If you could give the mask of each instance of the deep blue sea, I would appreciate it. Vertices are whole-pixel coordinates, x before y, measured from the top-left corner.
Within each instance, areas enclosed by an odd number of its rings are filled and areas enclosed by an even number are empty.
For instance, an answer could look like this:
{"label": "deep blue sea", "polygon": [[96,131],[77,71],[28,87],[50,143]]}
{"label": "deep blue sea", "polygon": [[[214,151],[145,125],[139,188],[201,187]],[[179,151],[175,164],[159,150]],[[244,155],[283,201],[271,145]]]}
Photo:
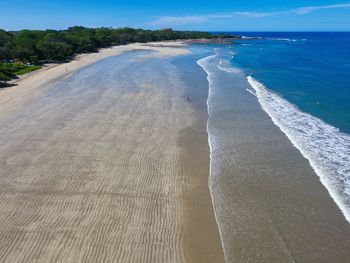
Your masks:
{"label": "deep blue sea", "polygon": [[350,134],[350,32],[324,33],[251,33],[238,33],[244,36],[254,36],[263,37],[263,40],[249,40],[237,41],[238,45],[232,48],[235,54],[230,63],[244,69],[245,73],[264,84],[267,88],[277,93],[297,106],[302,110],[313,115],[338,128],[342,131]]}

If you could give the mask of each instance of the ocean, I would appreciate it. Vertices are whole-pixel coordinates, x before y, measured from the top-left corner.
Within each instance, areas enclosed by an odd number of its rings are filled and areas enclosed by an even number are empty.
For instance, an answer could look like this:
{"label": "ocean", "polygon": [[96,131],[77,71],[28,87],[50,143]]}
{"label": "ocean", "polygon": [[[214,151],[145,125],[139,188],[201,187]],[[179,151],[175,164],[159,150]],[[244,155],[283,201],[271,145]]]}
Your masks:
{"label": "ocean", "polygon": [[247,36],[256,35],[265,39],[254,41],[240,41],[237,46],[231,48],[235,54],[229,61],[232,65],[243,69],[248,76],[248,81],[257,94],[263,108],[294,144],[309,161],[350,223],[350,78],[350,32],[338,32],[336,33],[255,33],[243,34]]}
{"label": "ocean", "polygon": [[266,39],[253,41],[238,41],[236,45],[230,49],[236,54],[230,61],[233,65],[244,69],[245,73],[251,76],[273,91],[297,106],[301,110],[319,118],[346,133],[350,134],[350,33],[341,33],[241,33],[246,36],[256,35]]}
{"label": "ocean", "polygon": [[[344,222],[340,223],[347,229],[350,217],[350,33],[277,33],[241,32],[234,35],[252,36],[264,38],[258,40],[242,39],[227,45],[207,45],[208,49],[213,53],[199,60],[198,64],[207,72],[209,84],[208,109],[209,114],[208,127],[209,143],[211,151],[211,167],[210,184],[227,259],[240,259],[239,244],[235,245],[234,236],[243,244],[245,239],[241,236],[242,228],[253,230],[255,223],[250,224],[248,215],[253,209],[262,218],[263,214],[270,216],[279,201],[271,199],[274,204],[260,200],[272,195],[276,198],[283,198],[288,195],[291,208],[301,214],[299,202],[305,202],[304,225],[309,220],[315,220],[314,224],[325,224],[340,211]],[[303,258],[302,253],[298,255],[292,247],[297,240],[287,242],[289,234],[283,233],[293,222],[295,214],[286,215],[281,212],[277,217],[289,217],[290,222],[279,226],[272,224],[285,245],[292,261]],[[311,219],[310,210],[315,215],[314,205],[319,202],[326,209]],[[300,185],[294,187],[288,186],[285,194],[279,192],[281,188],[286,187],[286,180]],[[336,234],[330,234],[329,239],[336,243],[343,243]],[[267,125],[266,116],[278,128],[279,133]],[[283,137],[279,132],[287,138],[293,147],[281,142]],[[298,202],[291,206],[294,195],[299,195]],[[332,201],[337,207],[326,212]],[[297,159],[296,154],[292,148],[296,149],[303,158]],[[282,255],[278,259],[287,260],[288,256]],[[319,218],[325,213],[330,213],[329,217]],[[257,104],[265,115],[258,113]],[[242,260],[249,258],[247,251]],[[331,202],[324,201],[327,194]],[[253,239],[247,239],[247,245],[251,243]],[[321,183],[321,188],[317,186],[316,180]],[[322,192],[322,201],[317,193]],[[313,238],[316,242],[318,238],[316,233]],[[317,180],[312,177],[317,174]],[[280,209],[285,209],[286,203]],[[330,226],[330,232],[335,233]],[[271,194],[275,191],[280,194]]]}

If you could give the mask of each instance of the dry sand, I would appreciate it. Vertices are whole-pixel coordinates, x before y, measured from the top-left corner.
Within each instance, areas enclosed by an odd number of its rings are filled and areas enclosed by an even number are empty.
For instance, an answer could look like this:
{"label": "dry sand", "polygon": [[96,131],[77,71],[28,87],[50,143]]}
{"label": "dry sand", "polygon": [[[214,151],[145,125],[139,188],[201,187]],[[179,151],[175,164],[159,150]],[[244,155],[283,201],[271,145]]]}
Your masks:
{"label": "dry sand", "polygon": [[[196,111],[183,97],[181,90],[184,84],[168,74],[177,72],[172,65],[163,58],[189,53],[182,43],[169,42],[155,45],[134,44],[102,50],[98,53],[80,56],[77,60],[48,69],[20,80],[17,86],[0,91],[0,262],[223,262],[223,254],[208,188],[208,150],[204,119],[198,119]],[[101,72],[95,72],[93,68],[81,69],[97,61],[132,50],[151,50],[157,53],[122,62],[119,70],[113,61],[100,67]]]}

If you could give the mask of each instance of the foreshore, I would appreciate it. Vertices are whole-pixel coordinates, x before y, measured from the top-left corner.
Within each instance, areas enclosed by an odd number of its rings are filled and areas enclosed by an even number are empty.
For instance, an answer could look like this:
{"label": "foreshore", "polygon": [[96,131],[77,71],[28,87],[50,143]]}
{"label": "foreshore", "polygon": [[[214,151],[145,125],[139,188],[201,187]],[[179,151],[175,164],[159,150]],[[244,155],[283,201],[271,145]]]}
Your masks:
{"label": "foreshore", "polygon": [[[193,83],[182,80],[179,71],[172,63],[172,58],[190,53],[184,42],[159,42],[155,43],[125,45],[101,50],[97,53],[81,55],[74,61],[45,69],[20,80],[11,88],[0,90],[0,159],[1,163],[0,182],[1,191],[0,196],[0,257],[3,262],[220,262],[225,261],[208,187],[209,153],[206,130],[206,109],[205,105],[207,86],[204,73]],[[193,87],[201,87],[202,92],[193,104],[189,103],[186,97]]]}

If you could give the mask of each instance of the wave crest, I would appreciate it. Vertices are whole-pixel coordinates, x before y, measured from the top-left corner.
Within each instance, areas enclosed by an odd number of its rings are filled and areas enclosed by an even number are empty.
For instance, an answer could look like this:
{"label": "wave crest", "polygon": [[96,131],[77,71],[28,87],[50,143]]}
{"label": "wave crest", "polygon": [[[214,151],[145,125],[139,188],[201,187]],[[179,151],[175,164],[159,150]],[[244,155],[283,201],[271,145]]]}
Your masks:
{"label": "wave crest", "polygon": [[265,86],[250,76],[247,77],[249,83],[255,91],[259,101],[264,111],[270,116],[272,120],[286,135],[297,149],[308,159],[312,167],[320,178],[321,182],[327,189],[331,196],[343,213],[347,221],[350,222],[350,136],[341,132],[336,128],[309,114],[301,111],[295,106],[277,95],[267,90]]}

